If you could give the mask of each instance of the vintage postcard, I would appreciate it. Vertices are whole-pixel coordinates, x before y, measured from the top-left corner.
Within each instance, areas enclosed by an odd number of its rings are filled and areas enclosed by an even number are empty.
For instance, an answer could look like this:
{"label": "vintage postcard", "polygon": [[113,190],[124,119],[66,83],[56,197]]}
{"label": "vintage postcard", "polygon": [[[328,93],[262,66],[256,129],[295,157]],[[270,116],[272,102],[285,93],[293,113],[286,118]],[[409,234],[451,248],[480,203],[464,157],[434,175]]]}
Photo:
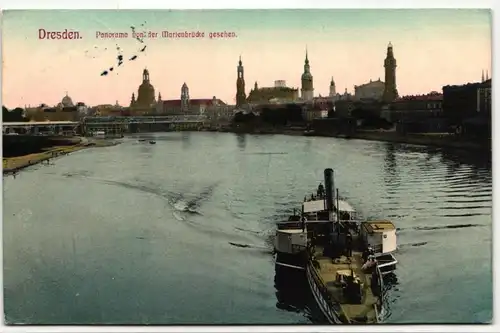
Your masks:
{"label": "vintage postcard", "polygon": [[491,156],[492,16],[488,9],[304,9],[294,10],[11,10],[2,12],[3,72],[2,92],[3,142],[3,276],[5,321],[7,325],[114,325],[421,324],[492,323],[492,177]]}

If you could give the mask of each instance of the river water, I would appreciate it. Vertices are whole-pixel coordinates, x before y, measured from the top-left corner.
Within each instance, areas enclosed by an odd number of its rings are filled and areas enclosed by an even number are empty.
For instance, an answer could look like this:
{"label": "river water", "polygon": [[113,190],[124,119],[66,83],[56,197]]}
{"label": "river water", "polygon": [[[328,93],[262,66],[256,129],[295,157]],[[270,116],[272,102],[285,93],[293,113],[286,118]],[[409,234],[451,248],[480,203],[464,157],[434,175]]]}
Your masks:
{"label": "river water", "polygon": [[336,187],[367,218],[391,218],[398,228],[397,278],[387,284],[388,323],[473,323],[490,321],[492,317],[492,163],[435,149],[370,141],[311,137],[240,135],[228,133],[151,133],[157,142],[155,146],[128,136],[119,146],[83,150],[55,160],[53,165],[37,165],[16,175],[4,177],[4,289],[6,321],[10,323],[48,324],[296,324],[325,323],[312,301],[306,284],[301,279],[275,284],[275,269],[271,245],[275,222],[286,218],[321,181],[324,167],[336,169]]}

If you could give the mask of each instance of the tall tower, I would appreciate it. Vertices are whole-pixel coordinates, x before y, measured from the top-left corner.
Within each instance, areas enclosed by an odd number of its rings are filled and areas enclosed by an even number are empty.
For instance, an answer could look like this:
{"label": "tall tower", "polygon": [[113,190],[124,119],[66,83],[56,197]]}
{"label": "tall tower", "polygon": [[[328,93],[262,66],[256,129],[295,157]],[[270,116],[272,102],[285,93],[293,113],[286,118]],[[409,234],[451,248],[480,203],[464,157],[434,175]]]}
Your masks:
{"label": "tall tower", "polygon": [[130,107],[134,107],[136,103],[135,93],[132,93],[130,105]]}
{"label": "tall tower", "polygon": [[306,50],[306,54],[304,66],[304,71],[301,77],[301,96],[303,100],[312,100],[313,98],[314,93],[313,84],[313,77],[310,72],[310,68],[307,49]]}
{"label": "tall tower", "polygon": [[143,74],[143,80],[141,85],[139,86],[136,104],[138,107],[149,108],[155,104],[155,93],[154,88],[150,82],[150,77],[148,69],[144,69]]}
{"label": "tall tower", "polygon": [[335,84],[333,77],[332,78],[330,84],[329,93],[329,97],[335,97],[336,93],[336,89]]}
{"label": "tall tower", "polygon": [[384,62],[385,72],[385,87],[383,95],[383,100],[386,102],[391,102],[395,100],[398,96],[398,92],[396,86],[396,69],[397,65],[393,53],[393,45],[389,42],[387,49],[387,55]]}
{"label": "tall tower", "polygon": [[181,89],[181,98],[180,96],[181,102],[181,110],[185,112],[186,111],[188,110],[189,106],[189,89],[186,83],[184,82]]}
{"label": "tall tower", "polygon": [[244,70],[241,59],[241,55],[239,59],[239,64],[237,68],[237,76],[236,89],[237,87],[236,96],[236,106],[239,107],[243,106],[246,102],[245,84],[244,77]]}

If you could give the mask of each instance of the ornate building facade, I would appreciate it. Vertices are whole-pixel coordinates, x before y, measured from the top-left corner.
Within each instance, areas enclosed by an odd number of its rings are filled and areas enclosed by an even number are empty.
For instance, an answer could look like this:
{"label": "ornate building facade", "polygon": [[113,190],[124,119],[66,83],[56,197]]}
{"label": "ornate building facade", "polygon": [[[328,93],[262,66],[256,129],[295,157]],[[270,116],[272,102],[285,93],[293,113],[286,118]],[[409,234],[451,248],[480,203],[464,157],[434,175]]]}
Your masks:
{"label": "ornate building facade", "polygon": [[391,43],[389,43],[387,48],[387,52],[386,57],[384,61],[385,75],[385,88],[383,94],[383,98],[384,102],[389,103],[393,101],[398,97],[398,93],[396,85],[396,69],[397,65],[396,60],[393,53],[393,47]]}
{"label": "ornate building facade", "polygon": [[294,88],[287,87],[285,82],[284,84],[282,80],[279,80],[277,84],[273,87],[259,87],[256,81],[254,87],[250,92],[248,96],[247,101],[250,105],[260,104],[277,103],[284,103],[297,101],[299,98],[299,94],[298,89]]}
{"label": "ornate building facade", "polygon": [[382,100],[385,90],[386,84],[378,78],[378,80],[373,81],[371,80],[367,83],[360,85],[354,86],[354,99],[359,100],[375,100],[379,101]]}
{"label": "ornate building facade", "polygon": [[[160,100],[157,104],[156,113],[170,115],[204,115],[208,108],[212,108],[212,112],[214,108],[223,108],[228,105],[221,100],[215,97],[206,99],[190,99],[189,89],[186,83],[184,83],[181,88],[180,99]],[[158,97],[161,99],[161,96]]]}
{"label": "ornate building facade", "polygon": [[52,107],[42,104],[37,107],[25,107],[25,113],[26,117],[32,121],[78,121],[80,114],[81,107],[84,106],[84,103],[78,103],[75,105],[70,97],[69,97],[67,91],[65,95],[62,99],[56,106]]}
{"label": "ornate building facade", "polygon": [[301,77],[301,99],[304,100],[312,100],[314,96],[313,79],[313,77],[310,71],[310,67],[308,57],[308,53],[306,49],[306,54],[304,66],[304,71]]}

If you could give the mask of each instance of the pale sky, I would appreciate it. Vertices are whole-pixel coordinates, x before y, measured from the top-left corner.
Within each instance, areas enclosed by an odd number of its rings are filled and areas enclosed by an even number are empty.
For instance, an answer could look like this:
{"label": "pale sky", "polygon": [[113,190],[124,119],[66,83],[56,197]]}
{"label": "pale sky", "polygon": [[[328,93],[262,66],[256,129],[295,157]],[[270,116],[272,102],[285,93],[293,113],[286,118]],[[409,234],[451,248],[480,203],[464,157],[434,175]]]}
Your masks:
{"label": "pale sky", "polygon": [[[273,86],[275,80],[285,80],[288,86],[300,88],[300,77],[303,71],[305,52],[307,46],[316,95],[328,96],[330,82],[332,75],[338,92],[353,91],[354,86],[384,77],[383,63],[388,42],[392,42],[398,66],[396,73],[397,87],[400,95],[427,93],[434,90],[441,91],[443,85],[480,81],[482,69],[491,73],[492,52],[491,39],[491,14],[489,10],[453,9],[356,10],[334,9],[315,9],[311,10],[229,10],[179,11],[157,10],[97,11],[93,10],[39,11],[4,11],[3,25],[3,104],[10,108],[43,103],[54,105],[60,102],[66,91],[75,103],[80,101],[90,105],[119,103],[128,107],[132,93],[141,85],[143,68],[147,67],[156,93],[161,92],[163,99],[179,99],[183,82],[188,84],[191,98],[211,98],[215,96],[230,104],[235,100],[238,58],[241,54],[244,67],[247,94],[257,81],[260,87]],[[131,37],[125,39],[96,39],[96,32],[127,32],[130,36],[132,24],[139,31],[198,31],[206,33],[204,39],[145,39],[143,45]],[[38,34],[41,28],[52,31],[67,29],[80,32],[82,40],[40,40]],[[237,38],[209,39],[210,32],[234,32]],[[122,49],[125,62],[117,67],[117,45]],[[99,75],[111,66],[115,68],[107,77]],[[139,55],[135,61],[127,60],[134,55]],[[148,46],[144,52],[138,52],[144,45]]]}

